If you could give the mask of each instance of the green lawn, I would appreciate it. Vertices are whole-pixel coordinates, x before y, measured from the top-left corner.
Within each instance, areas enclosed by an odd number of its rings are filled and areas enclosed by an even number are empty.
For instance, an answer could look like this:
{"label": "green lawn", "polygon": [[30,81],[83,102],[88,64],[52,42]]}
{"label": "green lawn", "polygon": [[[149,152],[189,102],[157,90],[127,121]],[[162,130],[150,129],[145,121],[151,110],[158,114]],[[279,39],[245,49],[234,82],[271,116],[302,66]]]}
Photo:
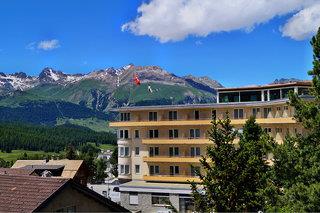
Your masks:
{"label": "green lawn", "polygon": [[[113,150],[116,146],[117,145],[109,144],[101,144],[97,147],[103,150],[107,150],[108,149]],[[95,143],[87,142],[90,144],[94,146],[95,146]]]}
{"label": "green lawn", "polygon": [[47,153],[43,151],[36,151],[20,150],[13,150],[11,151],[13,152],[9,153],[0,152],[0,158],[1,158],[7,161],[16,161],[18,157],[19,157],[24,153],[25,153],[29,156],[40,155],[46,155],[48,154],[53,155],[58,153],[49,152]]}
{"label": "green lawn", "polygon": [[[54,155],[58,155],[58,153],[50,152],[38,151],[20,150],[12,150],[12,152],[10,153],[0,152],[0,158],[4,159],[6,161],[11,161],[15,162],[23,153],[25,153],[29,156],[40,155],[48,155],[46,154]],[[115,147],[115,145],[107,144],[100,144],[99,147],[100,149],[105,150],[109,149],[113,150]]]}
{"label": "green lawn", "polygon": [[100,144],[99,147],[100,149],[105,150],[109,149],[112,150],[116,147],[115,145],[107,144]]}

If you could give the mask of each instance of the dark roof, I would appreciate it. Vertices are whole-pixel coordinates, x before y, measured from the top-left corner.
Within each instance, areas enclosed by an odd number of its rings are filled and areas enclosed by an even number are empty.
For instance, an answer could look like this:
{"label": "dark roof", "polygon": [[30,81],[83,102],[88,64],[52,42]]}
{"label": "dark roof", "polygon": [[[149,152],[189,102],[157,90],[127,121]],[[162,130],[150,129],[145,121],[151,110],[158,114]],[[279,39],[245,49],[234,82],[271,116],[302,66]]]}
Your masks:
{"label": "dark roof", "polygon": [[0,212],[8,212],[13,211],[26,212],[30,212],[34,210],[60,188],[69,180],[65,179],[49,178],[44,178],[36,176],[14,175],[0,175]]}
{"label": "dark roof", "polygon": [[66,186],[69,185],[80,192],[83,193],[92,198],[96,201],[107,207],[114,212],[129,212],[128,210],[95,192],[77,183],[70,179],[56,178],[51,178],[35,176],[17,175],[10,175],[8,174],[4,175],[0,174],[0,212],[25,212],[40,211],[44,207]]}
{"label": "dark roof", "polygon": [[31,175],[33,172],[33,170],[24,169],[20,168],[14,168],[16,169],[10,168],[0,168],[0,176],[1,174],[6,175],[4,174],[13,175]]}

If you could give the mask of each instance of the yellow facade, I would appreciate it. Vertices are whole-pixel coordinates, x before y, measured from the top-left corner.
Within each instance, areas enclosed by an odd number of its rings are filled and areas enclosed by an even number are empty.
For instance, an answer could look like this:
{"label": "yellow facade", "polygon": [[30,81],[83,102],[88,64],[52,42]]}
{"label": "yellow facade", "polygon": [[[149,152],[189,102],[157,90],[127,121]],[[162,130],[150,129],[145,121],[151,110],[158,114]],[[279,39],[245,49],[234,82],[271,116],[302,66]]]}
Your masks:
{"label": "yellow facade", "polygon": [[[213,116],[217,118],[224,118],[228,115],[230,117],[232,125],[241,132],[242,127],[250,116],[255,116],[257,121],[278,143],[282,142],[286,135],[299,134],[303,132],[302,126],[293,119],[294,109],[287,104],[287,99],[269,100],[269,92],[264,92],[263,88],[255,88],[255,90],[262,90],[261,94],[268,94],[268,102],[266,97],[262,97],[262,101],[227,103],[184,105],[161,106],[121,108],[118,110],[121,116],[122,121],[114,122],[110,123],[110,127],[118,129],[119,163],[119,178],[131,180],[142,180],[150,182],[187,182],[188,180],[199,181],[198,177],[194,175],[194,167],[200,167],[199,158],[206,153],[206,147],[212,144],[207,133],[210,127]],[[298,91],[297,85],[293,85],[295,91]],[[126,152],[120,147],[128,147]],[[126,168],[120,165],[129,165]]]}

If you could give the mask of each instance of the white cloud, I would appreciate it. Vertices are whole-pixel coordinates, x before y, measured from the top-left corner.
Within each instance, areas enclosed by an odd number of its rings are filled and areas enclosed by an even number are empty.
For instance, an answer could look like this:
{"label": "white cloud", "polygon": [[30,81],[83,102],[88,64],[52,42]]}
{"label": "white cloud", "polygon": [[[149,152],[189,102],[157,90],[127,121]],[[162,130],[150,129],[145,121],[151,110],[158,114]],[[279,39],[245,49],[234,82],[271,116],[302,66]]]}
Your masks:
{"label": "white cloud", "polygon": [[194,43],[198,46],[199,46],[203,44],[203,42],[199,40],[198,40]]}
{"label": "white cloud", "polygon": [[59,40],[55,39],[51,39],[53,40],[45,40],[37,42],[33,42],[29,43],[26,47],[26,49],[31,50],[35,50],[35,49],[47,51],[55,49],[60,47],[60,45]]}
{"label": "white cloud", "polygon": [[[147,3],[143,3],[138,9],[138,17],[122,26],[122,31],[130,31],[136,35],[147,35],[155,38],[161,42],[176,41],[182,40],[191,35],[198,37],[204,37],[212,33],[225,32],[236,30],[243,30],[249,33],[258,25],[266,22],[277,16],[280,16],[292,13],[298,13],[320,4],[319,0],[151,0]],[[290,24],[290,19],[284,28]],[[290,37],[295,38],[294,36],[289,35]]]}
{"label": "white cloud", "polygon": [[318,27],[320,27],[320,4],[316,4],[312,6],[304,9],[300,11],[291,18],[288,21],[281,29],[283,36],[290,37],[296,40],[302,40],[306,38],[308,38],[315,34],[317,31]]}
{"label": "white cloud", "polygon": [[44,40],[39,42],[37,46],[38,49],[41,49],[46,51],[55,49],[60,47],[59,41],[56,39],[52,39],[54,40]]}
{"label": "white cloud", "polygon": [[36,42],[32,42],[28,44],[25,48],[29,50],[34,50],[35,48]]}

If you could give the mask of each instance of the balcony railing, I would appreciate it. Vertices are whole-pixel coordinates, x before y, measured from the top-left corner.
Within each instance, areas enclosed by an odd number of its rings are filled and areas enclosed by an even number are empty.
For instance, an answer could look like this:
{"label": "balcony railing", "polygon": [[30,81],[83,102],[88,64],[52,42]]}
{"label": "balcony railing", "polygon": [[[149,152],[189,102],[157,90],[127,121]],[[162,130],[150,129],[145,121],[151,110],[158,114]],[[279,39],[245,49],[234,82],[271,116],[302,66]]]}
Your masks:
{"label": "balcony railing", "polygon": [[195,176],[191,176],[190,174],[186,174],[176,175],[178,174],[172,175],[167,175],[154,174],[150,175],[144,175],[143,178],[145,181],[160,182],[186,182],[191,181],[200,182],[200,181],[199,177]]}
{"label": "balcony railing", "polygon": [[[163,118],[161,117],[156,120],[143,119],[139,118],[135,119],[131,119],[130,121],[125,121],[117,120],[113,122],[151,122],[168,121],[172,122],[183,121],[211,121],[213,118],[209,116],[207,117],[201,117],[197,119],[193,118],[195,117],[191,117],[185,116],[187,117],[184,117],[176,119],[169,119],[165,117]],[[292,117],[292,113],[288,111],[288,112],[281,111],[277,112],[278,111],[271,111],[266,117],[263,112],[260,113],[256,115],[256,118],[259,119],[278,118],[283,118]],[[248,119],[252,116],[255,116],[251,113],[244,113],[243,117],[241,118],[234,118],[232,114],[229,114],[230,119],[235,120]],[[226,115],[220,114],[218,116],[217,114],[217,119],[222,119],[226,118]]]}
{"label": "balcony railing", "polygon": [[161,155],[163,156],[152,156],[148,157],[148,156],[143,157],[143,161],[145,162],[160,163],[168,163],[172,162],[177,163],[200,163],[201,156],[165,156]]}

